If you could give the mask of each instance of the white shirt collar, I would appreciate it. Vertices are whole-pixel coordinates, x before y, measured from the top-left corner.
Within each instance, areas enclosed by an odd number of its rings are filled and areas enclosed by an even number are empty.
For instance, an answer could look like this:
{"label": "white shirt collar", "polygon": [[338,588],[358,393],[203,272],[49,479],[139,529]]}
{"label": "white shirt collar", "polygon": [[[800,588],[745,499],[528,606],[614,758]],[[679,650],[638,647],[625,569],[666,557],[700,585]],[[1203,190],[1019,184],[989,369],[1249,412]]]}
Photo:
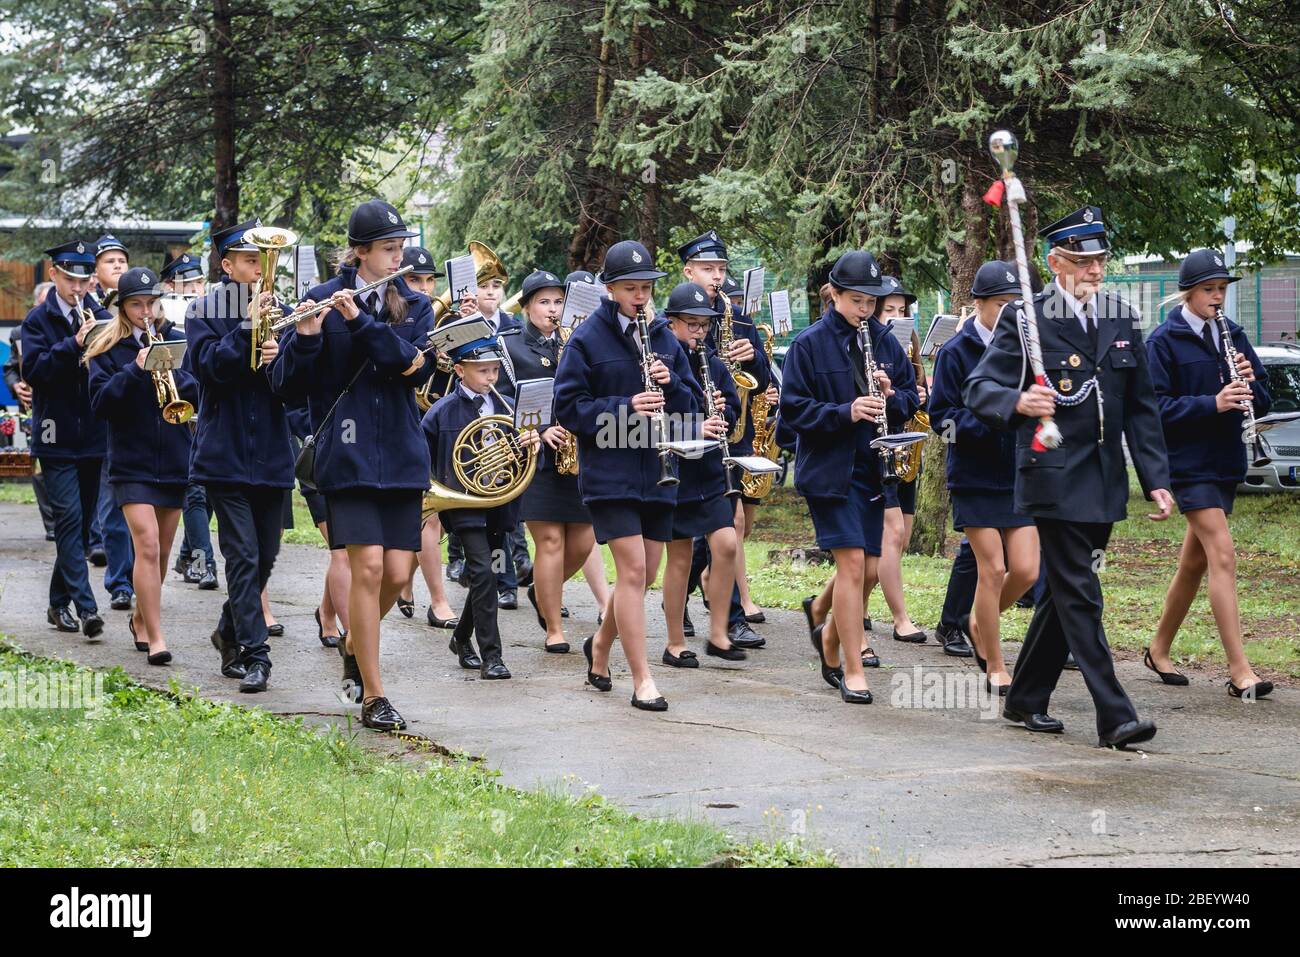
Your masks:
{"label": "white shirt collar", "polygon": [[[364,298],[369,301],[378,293],[380,303],[382,303],[386,294],[387,286],[387,280],[385,282],[364,294]],[[354,289],[359,289],[368,284],[361,276],[358,270],[355,276]]]}
{"label": "white shirt collar", "polygon": [[1091,306],[1096,316],[1096,292],[1088,300],[1081,302],[1063,288],[1058,279],[1053,280],[1062,298],[1077,316],[1083,329],[1087,332],[1086,308]]}
{"label": "white shirt collar", "polygon": [[73,322],[73,312],[81,303],[69,304],[55,291],[55,302],[66,320]]}
{"label": "white shirt collar", "polygon": [[[1205,326],[1209,321],[1196,314],[1184,304],[1182,307],[1182,317],[1192,331],[1199,337],[1203,337],[1203,330]],[[1218,341],[1218,331],[1217,324],[1211,322],[1210,327],[1216,342]]]}
{"label": "white shirt collar", "polygon": [[462,393],[477,405],[480,398],[486,399],[488,403],[488,409],[492,409],[492,402],[491,393],[477,393],[467,387],[463,381],[457,384]]}
{"label": "white shirt collar", "polygon": [[974,322],[976,331],[983,344],[987,347],[993,339],[995,330],[986,328],[984,324],[980,321],[978,317],[973,317],[972,321]]}

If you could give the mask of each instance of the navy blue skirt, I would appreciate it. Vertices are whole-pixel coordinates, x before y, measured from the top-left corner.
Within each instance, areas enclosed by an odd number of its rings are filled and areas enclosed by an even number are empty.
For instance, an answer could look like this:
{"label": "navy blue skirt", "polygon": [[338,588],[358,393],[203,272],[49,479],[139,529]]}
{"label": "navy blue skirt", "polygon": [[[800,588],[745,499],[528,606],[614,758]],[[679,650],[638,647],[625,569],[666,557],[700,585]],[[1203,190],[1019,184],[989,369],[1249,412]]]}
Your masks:
{"label": "navy blue skirt", "polygon": [[1237,487],[1235,482],[1202,482],[1183,485],[1174,485],[1171,491],[1181,513],[1199,509],[1212,508],[1220,508],[1227,514],[1231,514]]}
{"label": "navy blue skirt", "polygon": [[579,490],[577,476],[561,475],[552,468],[537,471],[521,497],[520,520],[525,522],[536,521],[581,524],[590,524],[592,520],[589,509],[583,504]]}
{"label": "navy blue skirt", "polygon": [[128,482],[111,482],[115,503],[119,508],[127,504],[145,504],[160,508],[182,509],[185,504],[186,484],[162,484],[126,481]]}
{"label": "navy blue skirt", "polygon": [[905,483],[898,483],[891,485],[883,485],[885,508],[899,507],[904,515],[914,515],[916,500],[916,481]]}
{"label": "navy blue skirt", "polygon": [[951,499],[954,530],[961,531],[968,527],[1001,529],[1033,526],[1033,517],[1017,513],[1014,508],[1014,493],[966,492],[955,490],[951,492]]}
{"label": "navy blue skirt", "polygon": [[322,493],[300,488],[301,493],[308,507],[312,522],[317,526],[322,522],[327,521],[327,514],[325,498]]}
{"label": "navy blue skirt", "polygon": [[418,490],[375,490],[359,489],[324,494],[330,548],[335,549],[350,545],[380,545],[387,549],[418,552],[421,544],[421,510],[422,492]]}
{"label": "navy blue skirt", "polygon": [[672,540],[691,539],[703,536],[725,527],[733,527],[735,522],[733,500],[723,495],[709,500],[679,503],[673,511],[672,520]]}
{"label": "navy blue skirt", "polygon": [[639,500],[606,500],[593,502],[588,505],[597,542],[603,544],[615,539],[635,535],[655,541],[668,542],[673,539],[673,506],[663,503],[645,503]]}

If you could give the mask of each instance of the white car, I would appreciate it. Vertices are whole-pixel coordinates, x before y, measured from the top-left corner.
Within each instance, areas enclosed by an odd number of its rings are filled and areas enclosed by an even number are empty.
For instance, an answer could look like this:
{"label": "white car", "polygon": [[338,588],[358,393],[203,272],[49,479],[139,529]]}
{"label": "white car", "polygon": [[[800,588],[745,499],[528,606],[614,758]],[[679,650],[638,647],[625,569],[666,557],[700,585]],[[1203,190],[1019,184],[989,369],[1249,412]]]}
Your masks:
{"label": "white car", "polygon": [[[1269,464],[1259,468],[1249,467],[1245,481],[1238,487],[1242,491],[1300,491],[1300,419],[1284,423],[1262,434],[1260,438],[1263,451],[1272,459]],[[1300,412],[1300,346],[1279,343],[1257,347],[1256,351],[1267,373],[1267,385],[1272,401],[1271,412]]]}

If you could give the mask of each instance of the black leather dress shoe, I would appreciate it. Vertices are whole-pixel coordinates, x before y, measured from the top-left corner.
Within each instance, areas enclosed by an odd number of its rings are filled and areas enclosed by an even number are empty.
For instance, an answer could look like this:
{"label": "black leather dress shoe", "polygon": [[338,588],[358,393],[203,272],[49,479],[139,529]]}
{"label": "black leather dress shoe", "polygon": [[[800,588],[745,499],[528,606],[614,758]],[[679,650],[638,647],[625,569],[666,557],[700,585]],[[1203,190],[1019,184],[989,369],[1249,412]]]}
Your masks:
{"label": "black leather dress shoe", "polygon": [[107,563],[106,551],[102,548],[97,548],[91,550],[88,556],[90,562],[97,567],[106,567]]}
{"label": "black leather dress shoe", "polygon": [[1065,730],[1062,722],[1045,713],[1024,713],[1004,704],[1003,717],[1007,720],[1023,724],[1029,731],[1051,733],[1061,733]]}
{"label": "black leather dress shoe", "polygon": [[183,549],[178,552],[174,563],[172,567],[175,572],[184,576],[189,568],[189,564],[186,560]]}
{"label": "black leather dress shoe", "polygon": [[396,604],[403,617],[409,619],[413,618],[415,606],[413,600],[408,600],[400,597],[396,600]]}
{"label": "black leather dress shoe", "polygon": [[455,582],[465,588],[467,583],[465,563],[463,559],[457,559],[452,561],[447,565],[446,572],[448,579]]}
{"label": "black leather dress shoe", "polygon": [[470,639],[466,639],[462,642],[458,642],[454,636],[449,642],[449,648],[457,657],[460,665],[463,669],[472,670],[481,668],[482,662]]}
{"label": "black leather dress shoe", "polygon": [[583,642],[583,651],[587,661],[587,673],[586,682],[598,691],[609,692],[612,688],[612,675],[601,676],[594,673],[593,668],[593,653],[592,648],[595,636],[590,636]]}
{"label": "black leather dress shoe", "polygon": [[925,643],[927,637],[924,631],[919,631],[906,634],[900,634],[896,629],[892,629],[892,638],[897,641],[912,643]]}
{"label": "black leather dress shoe", "polygon": [[1122,724],[1111,731],[1099,736],[1098,746],[1122,749],[1130,745],[1147,741],[1153,738],[1157,732],[1157,728],[1154,722],[1148,719],[1136,719]]}
{"label": "black leather dress shoe", "polygon": [[766,643],[765,638],[760,635],[746,622],[742,622],[728,629],[728,638],[734,646],[746,649],[763,647]]}
{"label": "black leather dress shoe", "polygon": [[518,608],[517,593],[511,590],[501,590],[498,594],[497,604],[499,609],[508,610],[514,610]]}
{"label": "black leather dress shoe", "polygon": [[185,564],[182,574],[185,582],[191,584],[198,584],[204,575],[205,563],[190,562]]}
{"label": "black leather dress shoe", "polygon": [[960,657],[972,657],[973,651],[964,634],[958,629],[948,629],[941,625],[936,627],[935,634],[936,639],[941,645],[945,655]]}
{"label": "black leather dress shoe", "polygon": [[480,666],[480,678],[483,680],[504,680],[512,677],[510,672],[501,659],[497,658],[486,661]]}
{"label": "black leather dress shoe", "polygon": [[115,610],[129,610],[132,606],[132,594],[124,590],[119,590],[111,595],[110,607]]}
{"label": "black leather dress shoe", "polygon": [[219,585],[216,572],[216,566],[214,562],[208,563],[204,572],[198,581],[198,588],[201,590],[216,590]]}
{"label": "black leather dress shoe", "polygon": [[364,701],[362,708],[362,715],[361,720],[364,727],[387,732],[404,730],[408,726],[400,714],[385,697],[375,697]]}
{"label": "black leather dress shoe", "polygon": [[666,647],[663,652],[661,659],[663,663],[672,667],[679,668],[694,669],[699,667],[699,661],[696,653],[688,649],[683,651],[680,655],[675,655]]}
{"label": "black leather dress shoe", "polygon": [[96,639],[102,634],[104,627],[104,623],[101,617],[96,613],[92,613],[82,618],[82,629],[84,636],[88,639]]}
{"label": "black leather dress shoe", "polygon": [[79,624],[67,606],[59,607],[50,606],[47,610],[47,619],[48,623],[55,626],[57,630],[64,632],[76,632],[80,630]]}
{"label": "black leather dress shoe", "polygon": [[710,642],[706,642],[705,647],[706,654],[709,656],[717,657],[730,661],[742,661],[747,659],[748,655],[743,649],[734,646],[726,648],[721,648]]}
{"label": "black leather dress shoe", "polygon": [[219,630],[214,630],[210,638],[212,645],[221,655],[221,674],[226,677],[234,679],[242,679],[246,673],[246,668],[240,660],[240,647],[236,642],[224,640]]}
{"label": "black leather dress shoe", "polygon": [[240,682],[239,689],[240,693],[257,693],[267,690],[269,675],[269,668],[261,662],[256,662],[248,668],[244,677]]}
{"label": "black leather dress shoe", "polygon": [[442,629],[454,629],[459,621],[459,617],[454,616],[447,619],[438,618],[433,612],[432,607],[430,607],[427,612],[426,616],[428,623],[431,627]]}
{"label": "black leather dress shoe", "polygon": [[337,647],[343,662],[343,675],[341,683],[341,691],[344,699],[356,703],[361,703],[364,698],[364,684],[355,655],[347,653],[345,641],[340,641]]}

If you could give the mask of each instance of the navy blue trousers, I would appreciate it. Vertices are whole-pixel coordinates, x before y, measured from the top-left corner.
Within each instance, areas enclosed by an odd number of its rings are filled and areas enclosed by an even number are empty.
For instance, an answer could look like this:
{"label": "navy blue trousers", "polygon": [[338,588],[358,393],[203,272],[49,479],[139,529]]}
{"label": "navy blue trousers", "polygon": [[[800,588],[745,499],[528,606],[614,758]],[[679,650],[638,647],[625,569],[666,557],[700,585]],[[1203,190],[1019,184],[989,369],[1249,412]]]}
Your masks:
{"label": "navy blue trousers", "polygon": [[960,619],[971,612],[978,579],[978,572],[976,560],[968,539],[963,538],[952,564],[944,603],[940,619],[939,626],[951,631],[957,628]]}
{"label": "navy blue trousers", "polygon": [[271,574],[280,547],[285,490],[261,486],[223,485],[214,483],[207,486],[207,493],[216,514],[220,547],[224,561],[228,597],[222,608],[219,629],[223,638],[237,642],[241,650],[240,661],[248,667],[257,662],[270,667],[266,625],[262,614],[261,594]]}
{"label": "navy blue trousers", "polygon": [[210,532],[210,520],[212,512],[207,500],[206,491],[202,485],[192,484],[186,488],[185,505],[182,515],[184,534],[181,546],[181,553],[187,566],[201,560],[208,566],[213,565],[214,555]]}
{"label": "navy blue trousers", "polygon": [[50,607],[63,607],[73,602],[80,618],[97,612],[97,603],[90,585],[85,546],[95,514],[100,490],[102,458],[73,461],[52,461],[41,458],[39,462],[45,477],[46,490],[54,517],[56,540],[56,559],[50,582],[49,595]]}

